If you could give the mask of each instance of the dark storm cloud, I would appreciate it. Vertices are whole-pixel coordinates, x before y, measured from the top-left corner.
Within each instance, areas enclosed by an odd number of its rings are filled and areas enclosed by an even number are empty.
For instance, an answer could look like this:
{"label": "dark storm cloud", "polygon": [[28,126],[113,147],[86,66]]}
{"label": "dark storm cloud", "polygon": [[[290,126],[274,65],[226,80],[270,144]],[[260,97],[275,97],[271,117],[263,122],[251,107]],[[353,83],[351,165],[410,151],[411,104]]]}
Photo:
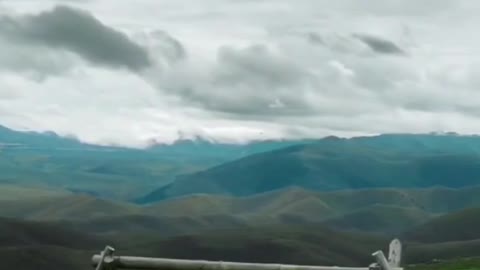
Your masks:
{"label": "dark storm cloud", "polygon": [[368,46],[374,51],[378,53],[387,54],[393,54],[402,55],[406,53],[397,45],[393,42],[382,38],[370,35],[364,34],[355,34],[354,36],[358,39],[360,40]]}
{"label": "dark storm cloud", "polygon": [[92,63],[105,66],[118,67],[125,67],[131,70],[138,71],[151,65],[147,51],[143,48],[129,39],[126,35],[105,25],[87,12],[64,6],[58,6],[55,9],[35,15],[19,17],[4,16],[0,18],[0,34],[11,41],[15,41],[31,45],[42,45],[48,47],[64,49],[76,53]]}

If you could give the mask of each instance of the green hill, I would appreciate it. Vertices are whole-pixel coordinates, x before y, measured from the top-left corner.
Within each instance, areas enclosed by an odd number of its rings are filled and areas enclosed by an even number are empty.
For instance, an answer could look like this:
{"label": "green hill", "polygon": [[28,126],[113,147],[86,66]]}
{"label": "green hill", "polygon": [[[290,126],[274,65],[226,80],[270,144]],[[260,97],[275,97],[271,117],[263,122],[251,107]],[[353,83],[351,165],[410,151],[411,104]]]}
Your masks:
{"label": "green hill", "polygon": [[131,214],[135,214],[142,211],[139,207],[126,203],[102,199],[85,195],[69,195],[62,196],[21,200],[0,200],[0,216],[26,219],[33,220],[47,221],[67,219],[72,220],[83,220],[108,216],[119,216]]}
{"label": "green hill", "polygon": [[78,270],[91,268],[90,259],[92,254],[105,243],[105,240],[94,236],[77,231],[65,226],[48,222],[36,222],[14,219],[0,218],[0,257],[2,261],[2,269],[28,270],[45,269],[59,270],[68,269]]}
{"label": "green hill", "polygon": [[282,226],[271,226],[246,229],[224,230],[218,230],[202,234],[179,236],[167,239],[155,240],[137,245],[124,253],[142,256],[163,256],[171,258],[254,262],[271,263],[284,263],[330,265],[365,266],[372,262],[370,252],[386,246],[388,242],[384,239],[368,235],[345,233],[333,231],[321,226],[304,227]]}
{"label": "green hill", "polygon": [[409,239],[414,239],[423,242],[436,243],[441,242],[464,241],[480,239],[480,208],[474,208],[472,209],[468,209],[453,213],[444,215],[434,219],[420,226],[413,229],[406,233],[405,237]]}
{"label": "green hill", "polygon": [[334,218],[329,219],[324,223],[326,226],[340,230],[359,231],[377,233],[397,233],[403,231],[408,228],[424,223],[433,215],[417,208],[406,208],[395,206],[377,205],[362,209]]}
{"label": "green hill", "polygon": [[122,234],[135,234],[140,237],[152,238],[158,236],[165,237],[169,237],[177,235],[191,234],[220,229],[247,228],[251,226],[245,221],[236,217],[228,215],[204,216],[191,217],[187,216],[177,217],[158,217],[146,215],[123,215],[121,216],[108,216],[96,218],[92,218],[83,220],[67,220],[57,221],[55,224],[71,228],[80,231],[92,233],[100,236],[120,238],[123,238]]}
{"label": "green hill", "polygon": [[434,262],[438,260],[450,260],[454,259],[463,258],[476,257],[480,252],[480,240],[471,240],[469,241],[460,241],[437,243],[424,243],[420,244],[416,243],[408,243],[406,247],[406,257],[405,263],[409,264],[424,263],[429,263]]}
{"label": "green hill", "polygon": [[92,237],[66,227],[57,225],[50,223],[26,221],[13,219],[0,218],[0,247],[6,247],[13,246],[17,247],[22,246],[33,246],[37,245],[60,246],[68,248],[81,249],[92,247],[101,243]]}
{"label": "green hill", "polygon": [[166,235],[201,231],[211,228],[226,228],[252,226],[260,226],[270,224],[316,224],[323,223],[335,229],[367,231],[375,231],[385,233],[395,232],[408,229],[425,221],[430,217],[474,207],[480,207],[479,188],[450,189],[446,188],[412,189],[379,189],[324,192],[311,191],[298,188],[290,188],[246,197],[234,197],[210,195],[195,195],[175,198],[144,206],[97,198],[92,196],[71,194],[46,197],[0,200],[0,216],[41,221],[65,222],[83,230],[101,233],[116,231],[120,228],[132,230],[154,230],[161,227]]}
{"label": "green hill", "polygon": [[[152,237],[145,241],[145,239],[130,246],[131,241],[124,239],[128,243],[122,244],[122,253],[127,255],[162,257],[185,259],[201,259],[231,261],[320,265],[366,266],[373,262],[372,252],[381,249],[385,250],[391,238],[376,235],[354,232],[339,232],[317,224],[310,226],[279,225],[241,229],[218,230],[196,234],[192,234],[164,239]],[[436,244],[422,244],[403,241],[405,246],[404,264],[430,263],[436,259],[441,258],[445,260],[476,256],[480,250],[480,241],[449,242]]]}
{"label": "green hill", "polygon": [[16,184],[0,184],[0,201],[22,201],[36,199],[46,199],[59,198],[73,194],[70,192],[62,189],[56,188],[50,188],[40,187],[32,185],[28,186],[24,186]]}
{"label": "green hill", "polygon": [[480,205],[480,200],[478,196],[480,188],[474,187],[461,189],[439,188],[417,189],[377,189],[324,192],[319,192],[296,188],[289,188],[251,196],[241,197],[234,197],[211,195],[195,195],[175,198],[159,202],[145,207],[148,212],[154,215],[167,215],[176,216],[185,214],[191,216],[221,214],[228,214],[246,216],[262,216],[279,217],[285,215],[293,215],[314,221],[319,221],[373,208],[381,210],[385,207],[394,207],[400,210],[410,209],[421,216],[422,212],[433,214],[441,214],[478,206]]}
{"label": "green hill", "polygon": [[[139,231],[130,231],[120,227],[122,231],[121,238],[117,234],[96,236],[83,234],[71,229],[66,225],[23,221],[7,219],[0,219],[0,256],[5,269],[27,270],[40,269],[84,269],[90,266],[90,259],[93,254],[98,252],[107,244],[113,245],[119,255],[148,256],[154,257],[252,262],[358,266],[366,266],[372,262],[371,252],[386,247],[391,238],[356,232],[339,232],[318,224],[306,226],[278,225],[224,229],[218,229],[169,237],[162,234],[162,228],[158,228],[157,234],[144,229],[144,235]],[[450,259],[467,256],[480,252],[480,241],[468,241],[427,244],[405,241],[405,261],[409,264],[427,263],[437,258]]]}
{"label": "green hill", "polygon": [[29,246],[27,247],[0,247],[0,257],[2,260],[2,269],[9,270],[37,270],[41,269],[56,270],[83,270],[92,268],[90,261],[91,256],[95,253],[95,249],[89,250],[83,250],[73,249],[56,246]]}
{"label": "green hill", "polygon": [[480,270],[480,258],[463,258],[465,259],[447,260],[439,261],[434,263],[426,264],[412,265],[406,268],[409,270]]}

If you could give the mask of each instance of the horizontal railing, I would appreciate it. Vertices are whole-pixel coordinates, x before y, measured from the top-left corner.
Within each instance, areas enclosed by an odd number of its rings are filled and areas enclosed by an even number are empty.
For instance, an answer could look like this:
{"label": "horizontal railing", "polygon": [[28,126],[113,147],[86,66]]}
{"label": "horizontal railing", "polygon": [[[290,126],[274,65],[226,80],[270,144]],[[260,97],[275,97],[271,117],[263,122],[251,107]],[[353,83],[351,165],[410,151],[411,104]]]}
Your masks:
{"label": "horizontal railing", "polygon": [[373,270],[401,270],[400,266],[401,246],[399,240],[395,240],[390,244],[389,259],[387,259],[382,251],[378,251],[372,254],[375,258],[376,262],[367,267],[348,267],[326,266],[307,266],[301,265],[279,264],[246,263],[234,262],[212,261],[198,260],[185,260],[175,259],[155,258],[124,256],[114,256],[114,249],[108,246],[98,255],[93,256],[92,261],[97,270],[134,269],[169,270]]}

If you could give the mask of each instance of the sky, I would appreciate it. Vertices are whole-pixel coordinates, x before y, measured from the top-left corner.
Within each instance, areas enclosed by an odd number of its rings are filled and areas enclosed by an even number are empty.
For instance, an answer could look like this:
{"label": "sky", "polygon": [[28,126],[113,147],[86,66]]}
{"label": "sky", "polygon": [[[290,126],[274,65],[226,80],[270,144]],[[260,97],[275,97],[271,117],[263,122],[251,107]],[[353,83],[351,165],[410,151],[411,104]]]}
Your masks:
{"label": "sky", "polygon": [[17,130],[53,131],[61,135],[72,136],[89,143],[142,147],[155,143],[170,143],[178,139],[202,138],[220,142],[244,143],[254,140],[316,138],[333,135],[346,137],[384,133],[456,132],[463,134],[480,134],[480,38],[477,34],[479,22],[480,0],[335,0],[68,0],[0,0],[0,124]]}

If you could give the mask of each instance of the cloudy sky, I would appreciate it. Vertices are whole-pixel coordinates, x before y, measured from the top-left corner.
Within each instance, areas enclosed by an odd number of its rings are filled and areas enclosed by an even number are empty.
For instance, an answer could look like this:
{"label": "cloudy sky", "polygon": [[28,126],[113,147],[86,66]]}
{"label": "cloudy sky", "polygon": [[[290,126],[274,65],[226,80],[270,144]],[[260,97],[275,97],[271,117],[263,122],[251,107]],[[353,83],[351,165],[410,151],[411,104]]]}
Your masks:
{"label": "cloudy sky", "polygon": [[152,142],[171,142],[179,138],[201,137],[224,142],[242,142],[261,139],[320,137],[331,135],[344,136],[398,132],[454,131],[460,133],[480,133],[480,39],[478,35],[480,1],[472,0],[241,0],[0,0],[0,125],[23,130],[53,131],[63,135],[73,135],[86,142],[140,147]]}

